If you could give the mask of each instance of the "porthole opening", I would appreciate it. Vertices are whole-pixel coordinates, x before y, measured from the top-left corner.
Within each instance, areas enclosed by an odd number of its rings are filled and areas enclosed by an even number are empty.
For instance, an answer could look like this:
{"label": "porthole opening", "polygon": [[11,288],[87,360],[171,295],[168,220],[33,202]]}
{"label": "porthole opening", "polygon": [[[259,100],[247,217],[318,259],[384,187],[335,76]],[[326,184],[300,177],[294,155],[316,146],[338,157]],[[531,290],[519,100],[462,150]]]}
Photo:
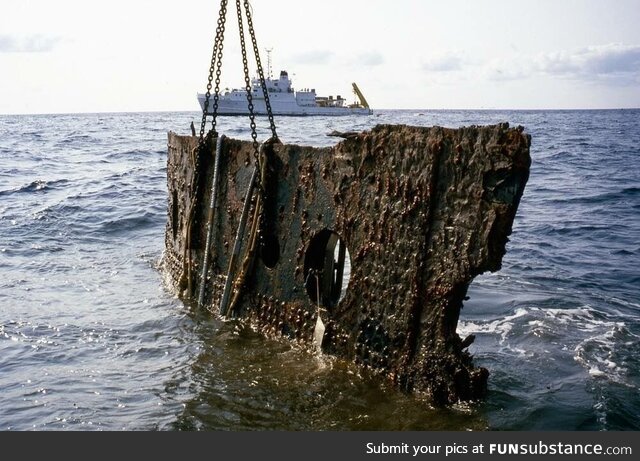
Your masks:
{"label": "porthole opening", "polygon": [[312,238],[305,253],[304,271],[305,287],[310,300],[314,303],[329,309],[334,307],[345,297],[350,277],[351,264],[349,252],[345,241],[336,233],[327,229],[323,229]]}

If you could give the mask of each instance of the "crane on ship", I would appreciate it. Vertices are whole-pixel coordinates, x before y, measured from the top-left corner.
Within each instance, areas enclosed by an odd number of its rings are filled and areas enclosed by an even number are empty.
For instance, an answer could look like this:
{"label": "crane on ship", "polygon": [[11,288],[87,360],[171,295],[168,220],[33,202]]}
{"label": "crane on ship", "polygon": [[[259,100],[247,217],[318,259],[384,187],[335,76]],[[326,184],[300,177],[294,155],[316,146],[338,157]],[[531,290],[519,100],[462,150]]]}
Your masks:
{"label": "crane on ship", "polygon": [[361,106],[367,109],[371,109],[366,99],[361,91],[355,82],[353,82],[352,85],[354,93],[355,93],[359,100]]}

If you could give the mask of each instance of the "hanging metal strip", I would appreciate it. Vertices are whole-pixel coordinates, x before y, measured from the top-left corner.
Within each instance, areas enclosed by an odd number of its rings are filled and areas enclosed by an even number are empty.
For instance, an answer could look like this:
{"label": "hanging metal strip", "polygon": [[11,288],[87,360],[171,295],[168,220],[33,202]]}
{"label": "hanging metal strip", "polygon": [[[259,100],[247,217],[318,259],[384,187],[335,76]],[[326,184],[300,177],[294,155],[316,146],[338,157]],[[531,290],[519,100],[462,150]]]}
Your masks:
{"label": "hanging metal strip", "polygon": [[222,316],[226,316],[229,300],[231,287],[233,282],[234,267],[240,251],[242,243],[242,239],[245,229],[253,192],[259,168],[260,167],[256,164],[252,173],[245,199],[241,217],[236,236],[232,255],[231,256],[223,294],[220,304],[220,313]]}
{"label": "hanging metal strip", "polygon": [[201,278],[198,301],[198,306],[202,308],[206,283],[206,279],[208,267],[208,263],[211,241],[213,237],[213,224],[214,216],[217,215],[217,188],[219,172],[220,159],[222,152],[222,144],[224,135],[222,135],[217,138],[214,165],[214,170],[211,189],[211,197],[209,209],[207,233],[206,242],[204,252]]}

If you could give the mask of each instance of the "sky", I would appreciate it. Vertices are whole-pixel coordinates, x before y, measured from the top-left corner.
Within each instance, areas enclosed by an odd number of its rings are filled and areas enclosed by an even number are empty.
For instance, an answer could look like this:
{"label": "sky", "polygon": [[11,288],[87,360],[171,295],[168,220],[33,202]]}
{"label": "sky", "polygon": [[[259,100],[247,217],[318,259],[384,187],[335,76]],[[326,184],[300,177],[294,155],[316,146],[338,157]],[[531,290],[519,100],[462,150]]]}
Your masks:
{"label": "sky", "polygon": [[[341,95],[353,102],[351,82],[356,82],[374,109],[579,109],[640,107],[640,0],[252,0],[253,19],[262,61],[266,68],[267,48],[272,49],[273,73],[287,69],[296,88],[315,88],[319,95]],[[110,0],[102,3],[83,0],[0,0],[0,114],[200,110],[195,93],[205,91],[218,14],[219,0]],[[221,87],[243,87],[243,74],[234,2],[228,8]]]}

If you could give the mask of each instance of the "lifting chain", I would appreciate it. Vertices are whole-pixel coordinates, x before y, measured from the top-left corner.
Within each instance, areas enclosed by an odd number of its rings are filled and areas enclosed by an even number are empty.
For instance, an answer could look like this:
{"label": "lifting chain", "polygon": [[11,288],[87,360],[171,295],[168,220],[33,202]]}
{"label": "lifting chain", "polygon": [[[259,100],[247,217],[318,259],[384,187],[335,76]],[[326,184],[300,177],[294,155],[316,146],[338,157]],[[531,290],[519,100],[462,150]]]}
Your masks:
{"label": "lifting chain", "polygon": [[251,12],[251,8],[248,0],[244,0],[244,5],[246,12],[248,27],[251,39],[256,62],[257,70],[263,93],[264,94],[265,104],[269,121],[270,127],[274,141],[278,139],[269,96],[262,66],[258,47],[252,20]]}
{"label": "lifting chain", "polygon": [[[217,137],[216,126],[218,112],[220,81],[228,0],[221,0],[215,39],[209,71],[198,144],[192,153],[194,169],[191,185],[192,200],[187,215],[186,243],[183,258],[183,280],[187,279],[188,296],[192,295],[192,278],[191,243],[194,231],[194,222],[200,199],[201,165],[206,143],[205,132],[207,116],[212,114],[212,129],[206,137],[212,139]],[[266,168],[266,156],[260,152],[260,146],[257,140],[257,134],[251,82],[249,75],[242,8],[247,16],[247,23],[257,67],[258,76],[264,99],[272,136],[265,144],[279,143],[267,88],[252,20],[251,7],[248,0],[236,0],[236,6],[246,90],[254,154],[255,168],[261,173],[257,175],[255,185],[258,195],[256,199],[254,223],[250,238],[251,256],[247,255],[247,261],[255,256],[256,240],[258,247],[262,248],[264,244],[264,236],[262,230],[265,228],[263,206],[265,199],[265,189],[264,184]],[[248,269],[246,262],[238,280],[243,281]],[[215,74],[215,86],[213,94],[213,109],[209,111]]]}
{"label": "lifting chain", "polygon": [[[252,91],[251,83],[249,73],[244,32],[241,0],[236,0],[236,5],[241,49],[244,75],[245,87],[249,113],[251,133],[251,135],[253,142],[255,163],[258,165],[259,157],[259,144],[257,140],[257,135],[254,110]],[[259,182],[257,187],[260,189]]]}
{"label": "lifting chain", "polygon": [[211,95],[213,76],[215,66],[215,90],[214,90],[212,130],[215,132],[219,98],[219,91],[221,72],[222,59],[223,55],[225,26],[228,0],[221,0],[219,16],[217,23],[216,34],[208,78],[207,88],[200,131],[200,144],[203,144],[206,121]]}
{"label": "lifting chain", "polygon": [[[249,74],[242,8],[244,6],[245,14],[247,18],[247,24],[256,62],[258,77],[259,79],[272,134],[271,142],[278,142],[277,134],[268,92],[260,57],[251,14],[251,9],[248,0],[236,0],[236,6],[245,84],[249,113],[251,133],[253,144],[255,165],[263,172],[256,179],[256,188],[260,197],[259,201],[264,204],[266,197],[264,178],[265,167],[261,162],[266,161],[266,157],[260,155],[260,148],[257,139],[251,80]],[[264,212],[259,214],[259,226],[257,234],[258,248],[262,251],[265,244],[264,238],[265,220]]]}
{"label": "lifting chain", "polygon": [[217,136],[215,128],[218,106],[221,69],[227,6],[228,0],[221,0],[215,40],[212,55],[207,84],[198,144],[192,153],[192,161],[194,165],[194,173],[191,180],[190,188],[193,199],[187,212],[186,239],[183,257],[183,267],[181,285],[187,284],[187,296],[192,296],[192,276],[191,272],[192,266],[191,252],[193,233],[193,227],[196,211],[199,205],[200,187],[201,182],[200,177],[201,164],[205,142],[205,134],[206,119],[210,102],[214,70],[216,75],[213,109],[212,136]]}

